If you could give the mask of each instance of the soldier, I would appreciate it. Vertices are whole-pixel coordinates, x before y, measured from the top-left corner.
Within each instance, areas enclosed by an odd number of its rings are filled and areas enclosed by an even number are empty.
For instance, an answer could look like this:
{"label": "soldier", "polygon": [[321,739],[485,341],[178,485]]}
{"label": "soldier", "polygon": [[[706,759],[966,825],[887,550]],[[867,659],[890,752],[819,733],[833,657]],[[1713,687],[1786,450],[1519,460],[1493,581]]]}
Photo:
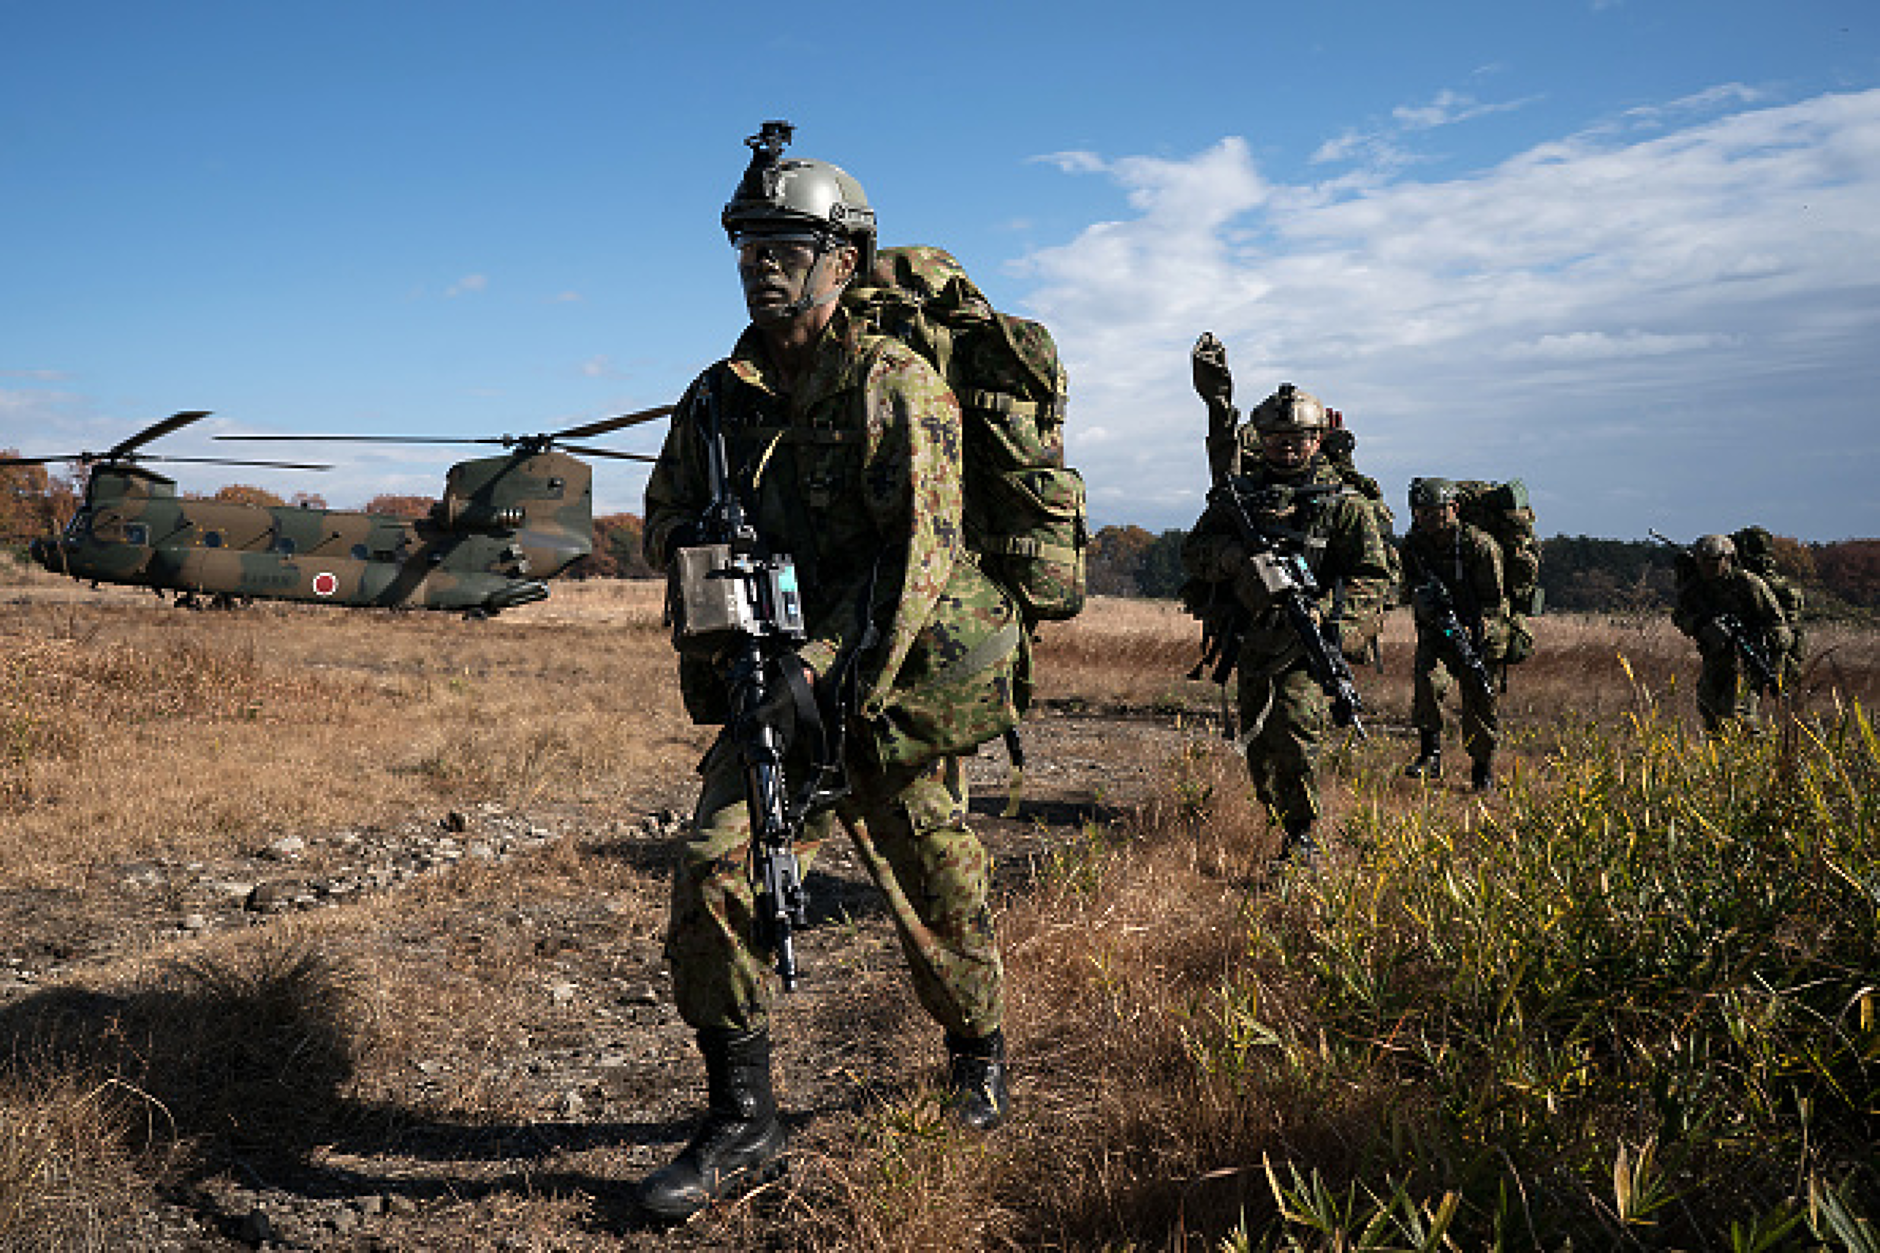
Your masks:
{"label": "soldier", "polygon": [[1696,641],[1702,660],[1697,692],[1698,707],[1707,731],[1716,733],[1734,719],[1753,724],[1756,710],[1756,682],[1745,683],[1746,652],[1765,661],[1786,653],[1793,641],[1777,599],[1761,579],[1736,565],[1736,547],[1727,535],[1705,535],[1692,545],[1693,575],[1680,583],[1673,620],[1680,631]]}
{"label": "soldier", "polygon": [[1412,722],[1420,737],[1419,755],[1404,769],[1407,777],[1433,779],[1441,775],[1442,703],[1452,674],[1461,684],[1463,745],[1472,761],[1471,786],[1479,792],[1493,787],[1493,758],[1499,730],[1492,670],[1506,655],[1509,613],[1500,548],[1486,532],[1460,521],[1457,488],[1447,479],[1415,479],[1408,495],[1413,520],[1404,545],[1405,587],[1409,593],[1417,631]]}
{"label": "soldier", "polygon": [[[712,413],[724,435],[729,474],[765,547],[794,556],[808,638],[794,658],[824,709],[853,688],[853,731],[840,755],[849,790],[834,808],[887,901],[922,1005],[944,1029],[954,1113],[969,1128],[987,1130],[1008,1117],[1001,962],[988,905],[989,857],[966,823],[968,801],[958,755],[1017,720],[1013,687],[1024,674],[1030,651],[1009,598],[962,550],[962,428],[958,403],[930,364],[897,341],[859,332],[839,302],[851,278],[869,268],[876,241],[874,215],[857,180],[825,161],[783,158],[771,124],[749,142],[753,161],[723,212],[752,322],[727,357],[705,370],[683,397],[647,489],[645,548],[650,563],[665,569],[678,549],[696,542],[710,498],[704,425]],[[707,1075],[708,1103],[701,1127],[677,1159],[639,1184],[638,1202],[659,1219],[684,1219],[713,1200],[780,1170],[787,1142],[771,1087],[768,953],[752,939],[753,895],[745,867],[751,836],[741,755],[727,730],[701,763],[702,792],[673,880],[666,948],[678,1011],[696,1032]],[[725,721],[724,690],[715,659],[681,655],[681,688],[696,721]],[[949,711],[970,703],[1002,711],[1003,724],[958,731]],[[810,820],[797,849],[805,865],[831,826],[829,812]]]}
{"label": "soldier", "polygon": [[1790,645],[1779,656],[1769,658],[1780,675],[1782,688],[1789,692],[1800,681],[1805,650],[1805,642],[1802,616],[1805,609],[1805,595],[1799,582],[1781,573],[1776,566],[1774,538],[1770,531],[1760,526],[1750,526],[1733,533],[1731,537],[1743,568],[1763,580],[1777,600],[1790,633]]}
{"label": "soldier", "polygon": [[[1239,674],[1238,711],[1249,771],[1260,799],[1285,833],[1281,857],[1309,860],[1317,851],[1313,833],[1320,808],[1313,767],[1328,716],[1324,694],[1308,672],[1301,641],[1270,592],[1239,523],[1216,493],[1183,545],[1183,565],[1191,578],[1207,588],[1215,603],[1245,615],[1235,664]],[[1329,602],[1319,605],[1324,635],[1349,656],[1361,656],[1376,633],[1390,580],[1385,546],[1373,511],[1350,490],[1319,452],[1328,424],[1325,407],[1314,397],[1285,383],[1254,410],[1248,423],[1258,435],[1258,461],[1243,455],[1221,469],[1242,500],[1253,503],[1249,518],[1262,535],[1302,553],[1319,586],[1329,592]]]}

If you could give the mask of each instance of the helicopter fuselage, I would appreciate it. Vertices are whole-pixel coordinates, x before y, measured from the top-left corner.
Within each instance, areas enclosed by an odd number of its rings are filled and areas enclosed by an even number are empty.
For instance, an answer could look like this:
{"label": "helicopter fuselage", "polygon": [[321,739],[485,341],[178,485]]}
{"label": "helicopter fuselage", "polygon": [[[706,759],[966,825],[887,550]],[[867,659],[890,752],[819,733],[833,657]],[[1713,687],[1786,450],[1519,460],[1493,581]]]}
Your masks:
{"label": "helicopter fuselage", "polygon": [[60,537],[34,541],[31,556],[49,570],[83,580],[145,586],[192,598],[277,599],[351,606],[410,607],[491,613],[546,598],[549,580],[592,549],[591,470],[574,457],[551,451],[474,459],[451,467],[443,497],[422,520],[293,505],[268,506],[179,498],[172,479],[130,464],[101,466],[92,473],[83,504]]}

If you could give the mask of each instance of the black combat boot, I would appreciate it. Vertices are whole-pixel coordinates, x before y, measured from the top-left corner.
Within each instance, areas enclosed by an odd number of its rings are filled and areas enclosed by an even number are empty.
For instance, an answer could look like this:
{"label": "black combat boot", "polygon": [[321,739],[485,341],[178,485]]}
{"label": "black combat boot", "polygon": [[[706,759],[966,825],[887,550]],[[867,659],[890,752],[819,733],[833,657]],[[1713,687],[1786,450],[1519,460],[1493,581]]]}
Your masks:
{"label": "black combat boot", "polygon": [[1276,860],[1280,863],[1308,867],[1316,864],[1320,851],[1314,836],[1314,818],[1288,818],[1284,824],[1284,839]]}
{"label": "black combat boot", "polygon": [[707,1028],[696,1033],[707,1071],[708,1103],[703,1122],[687,1146],[673,1162],[643,1179],[634,1193],[641,1208],[660,1220],[673,1221],[689,1218],[714,1200],[781,1173],[787,1140],[772,1093],[769,1038],[766,1030],[739,1031]]}
{"label": "black combat boot", "polygon": [[1471,789],[1477,792],[1491,791],[1495,787],[1492,765],[1492,758],[1480,758],[1473,761],[1471,771]]}
{"label": "black combat boot", "polygon": [[1419,756],[1404,769],[1405,777],[1435,779],[1441,776],[1441,732],[1421,730]]}
{"label": "black combat boot", "polygon": [[1003,1030],[996,1030],[987,1036],[971,1039],[948,1032],[945,1038],[949,1056],[948,1091],[955,1118],[964,1126],[974,1131],[988,1131],[1002,1124],[1010,1113],[1010,1102]]}

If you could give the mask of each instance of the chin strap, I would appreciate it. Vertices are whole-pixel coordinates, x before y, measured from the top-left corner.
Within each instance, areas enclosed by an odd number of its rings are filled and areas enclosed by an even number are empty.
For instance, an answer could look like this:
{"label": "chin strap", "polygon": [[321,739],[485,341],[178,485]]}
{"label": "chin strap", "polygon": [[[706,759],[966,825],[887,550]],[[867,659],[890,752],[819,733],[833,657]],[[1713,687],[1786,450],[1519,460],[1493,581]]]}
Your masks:
{"label": "chin strap", "polygon": [[831,251],[826,243],[819,241],[816,254],[804,278],[804,295],[762,315],[753,314],[753,320],[763,324],[774,324],[791,320],[809,310],[835,303],[843,295],[844,287],[839,286],[819,296],[809,295],[825,259],[831,255]]}

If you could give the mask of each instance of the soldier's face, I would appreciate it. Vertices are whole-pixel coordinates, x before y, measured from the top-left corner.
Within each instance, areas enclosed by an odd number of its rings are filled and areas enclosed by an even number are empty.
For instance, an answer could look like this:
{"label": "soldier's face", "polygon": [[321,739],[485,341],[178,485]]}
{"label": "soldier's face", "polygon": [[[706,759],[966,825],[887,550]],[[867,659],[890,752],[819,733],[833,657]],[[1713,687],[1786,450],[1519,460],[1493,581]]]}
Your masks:
{"label": "soldier's face", "polygon": [[1320,433],[1307,431],[1266,432],[1261,435],[1262,456],[1268,465],[1281,470],[1295,470],[1303,468],[1317,454],[1321,440]]}
{"label": "soldier's face", "polygon": [[1700,555],[1697,559],[1697,564],[1701,575],[1707,579],[1716,579],[1726,572],[1730,565],[1730,558],[1725,555]]}
{"label": "soldier's face", "polygon": [[825,297],[841,287],[856,265],[856,250],[846,247],[819,252],[815,238],[807,235],[743,235],[737,240],[739,277],[752,320],[763,323],[785,320],[794,315],[787,311],[799,300]]}
{"label": "soldier's face", "polygon": [[1458,508],[1453,502],[1442,506],[1419,506],[1414,511],[1414,524],[1418,529],[1434,533],[1443,533],[1453,529],[1457,524],[1459,515]]}

